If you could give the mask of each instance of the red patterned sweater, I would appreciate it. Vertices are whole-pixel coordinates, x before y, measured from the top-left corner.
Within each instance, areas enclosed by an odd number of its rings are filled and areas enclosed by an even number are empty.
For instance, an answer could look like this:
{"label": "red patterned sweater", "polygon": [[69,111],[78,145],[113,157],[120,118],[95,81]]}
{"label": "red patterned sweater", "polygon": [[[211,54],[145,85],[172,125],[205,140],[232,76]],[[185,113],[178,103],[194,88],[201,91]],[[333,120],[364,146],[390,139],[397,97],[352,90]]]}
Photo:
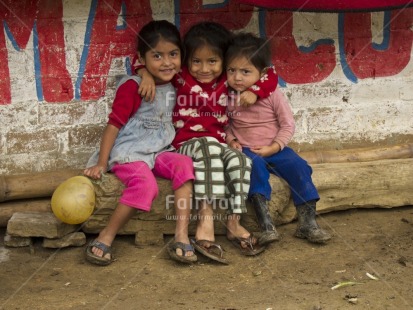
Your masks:
{"label": "red patterned sweater", "polygon": [[[176,75],[172,83],[177,89],[177,99],[173,114],[173,121],[176,131],[176,136],[172,143],[174,147],[179,148],[181,144],[193,138],[198,138],[208,136],[216,138],[220,142],[225,143],[225,127],[228,123],[227,108],[227,103],[228,87],[226,73],[222,74],[218,79],[210,83],[201,83],[191,76],[187,68],[185,66],[180,73]],[[258,82],[249,89],[259,97],[263,99],[267,97],[277,88],[278,78],[274,70],[270,69]]]}

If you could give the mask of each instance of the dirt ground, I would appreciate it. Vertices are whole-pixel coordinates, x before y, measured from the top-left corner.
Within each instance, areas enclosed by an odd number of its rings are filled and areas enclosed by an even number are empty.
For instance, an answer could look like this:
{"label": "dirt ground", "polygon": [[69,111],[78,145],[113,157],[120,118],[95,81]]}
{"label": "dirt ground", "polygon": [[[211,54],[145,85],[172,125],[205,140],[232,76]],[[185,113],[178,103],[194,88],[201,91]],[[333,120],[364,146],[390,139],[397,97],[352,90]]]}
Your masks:
{"label": "dirt ground", "polygon": [[[5,248],[3,244],[4,228],[0,232],[0,309],[217,309],[221,310],[264,309],[413,309],[413,206],[389,209],[359,209],[330,213],[318,219],[320,224],[334,234],[334,239],[326,246],[317,246],[293,237],[296,222],[278,227],[283,240],[272,245],[258,257],[244,257],[221,235],[216,240],[226,248],[226,257],[232,262],[228,266],[217,264],[202,258],[192,266],[182,265],[170,260],[164,248],[160,246],[139,248],[134,245],[134,236],[118,236],[114,243],[116,261],[106,268],[88,264],[83,258],[83,248],[68,248],[60,250],[43,249],[41,245],[41,240],[37,240],[32,248]],[[359,284],[331,290],[332,287],[343,281],[353,281]],[[369,279],[366,273],[376,276],[378,280]],[[88,235],[89,241],[94,235]]]}

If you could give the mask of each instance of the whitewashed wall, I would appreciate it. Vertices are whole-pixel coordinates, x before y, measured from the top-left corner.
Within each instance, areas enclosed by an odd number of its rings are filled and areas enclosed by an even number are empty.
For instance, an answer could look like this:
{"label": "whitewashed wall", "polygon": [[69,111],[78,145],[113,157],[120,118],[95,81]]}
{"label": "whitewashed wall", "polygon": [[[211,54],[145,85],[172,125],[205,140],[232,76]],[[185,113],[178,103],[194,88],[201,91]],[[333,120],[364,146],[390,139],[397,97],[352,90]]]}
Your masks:
{"label": "whitewashed wall", "polygon": [[[32,24],[23,19],[21,25],[12,27],[16,37],[19,29],[29,29],[30,35],[25,46],[16,49],[16,44],[4,25],[4,46],[0,47],[7,60],[3,65],[1,89],[6,90],[9,84],[11,98],[7,99],[7,90],[0,94],[0,174],[16,174],[45,171],[67,168],[82,168],[99,141],[113,99],[116,75],[128,73],[129,59],[135,47],[134,36],[141,25],[142,16],[136,17],[131,30],[124,36],[120,46],[126,46],[122,55],[115,55],[119,48],[109,52],[110,68],[101,74],[105,79],[82,89],[83,76],[95,74],[84,69],[89,63],[97,67],[101,65],[99,52],[86,54],[87,45],[97,44],[96,41],[87,41],[88,33],[94,27],[97,17],[91,17],[91,12],[103,2],[88,0],[66,0],[61,2],[63,16],[55,18],[63,24],[64,63],[70,80],[72,94],[68,101],[56,100],[52,101],[40,95],[47,93],[47,83],[39,84],[39,66],[60,67],[54,63],[38,57],[36,42],[53,40],[54,32],[52,27],[37,38]],[[280,83],[280,87],[290,100],[297,122],[296,134],[291,145],[297,150],[332,149],[378,145],[393,145],[413,141],[413,64],[410,60],[400,73],[379,77],[363,78],[353,82],[344,72],[340,44],[339,13],[291,13],[293,24],[292,33],[297,46],[308,46],[317,41],[328,38],[333,42],[336,59],[335,67],[329,76],[318,82],[290,83]],[[187,13],[179,1],[167,1],[153,0],[149,2],[151,13],[144,18],[163,19],[176,23],[179,18],[186,17],[184,24],[180,18],[181,29],[196,21],[223,10],[219,5],[220,1],[199,1],[203,5],[212,6],[200,12]],[[222,14],[232,20],[234,31],[244,30],[263,35],[261,26],[265,12],[249,6],[251,17],[241,30],[237,28],[237,22],[243,23],[243,15],[235,16],[239,11],[235,1],[230,1],[228,12]],[[371,13],[371,25],[372,43],[380,44],[383,40],[383,26],[384,12]],[[11,10],[17,12],[14,22],[18,24],[18,14],[27,10],[23,1],[15,0],[12,8],[2,8],[4,24],[12,23]],[[38,0],[35,12],[50,9],[46,1]],[[411,47],[402,51],[410,58],[412,52]],[[109,1],[115,7],[120,7],[122,1]],[[43,19],[36,14],[35,22]],[[118,25],[122,25],[122,18],[118,17]],[[110,51],[110,43],[105,49]],[[125,1],[126,5],[134,1]],[[178,7],[181,11],[175,12]]]}

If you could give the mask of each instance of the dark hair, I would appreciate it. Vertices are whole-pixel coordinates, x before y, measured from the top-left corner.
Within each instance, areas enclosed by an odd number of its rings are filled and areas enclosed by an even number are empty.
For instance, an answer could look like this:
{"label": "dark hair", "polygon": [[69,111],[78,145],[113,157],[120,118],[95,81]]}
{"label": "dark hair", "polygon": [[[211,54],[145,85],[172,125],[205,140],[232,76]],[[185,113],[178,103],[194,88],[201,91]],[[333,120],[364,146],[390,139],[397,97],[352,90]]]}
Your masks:
{"label": "dark hair", "polygon": [[198,48],[205,46],[209,47],[218,54],[224,63],[225,58],[225,54],[230,42],[232,35],[233,34],[222,25],[214,22],[200,22],[200,23],[193,25],[187,32],[184,37],[185,55],[184,63],[188,65],[188,62]]}
{"label": "dark hair", "polygon": [[156,46],[161,39],[163,39],[178,46],[182,52],[182,44],[179,32],[175,25],[165,20],[160,20],[158,21],[152,21],[143,26],[140,31],[138,35],[137,44],[137,49],[140,55],[144,57],[147,52]]}
{"label": "dark hair", "polygon": [[271,66],[271,49],[269,45],[267,40],[260,38],[255,35],[251,33],[239,33],[234,35],[231,43],[226,53],[226,63],[228,63],[232,60],[237,57],[244,57],[248,59],[260,72],[267,67]]}

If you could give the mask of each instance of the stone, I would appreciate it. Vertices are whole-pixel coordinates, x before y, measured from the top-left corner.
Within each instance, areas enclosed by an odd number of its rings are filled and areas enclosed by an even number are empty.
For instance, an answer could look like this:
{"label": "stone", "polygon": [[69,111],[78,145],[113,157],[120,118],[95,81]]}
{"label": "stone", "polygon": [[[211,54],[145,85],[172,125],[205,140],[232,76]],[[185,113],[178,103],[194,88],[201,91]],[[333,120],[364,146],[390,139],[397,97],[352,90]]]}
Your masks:
{"label": "stone", "polygon": [[9,235],[23,237],[37,237],[56,238],[60,238],[79,229],[81,225],[73,225],[64,223],[59,220],[50,212],[18,212],[13,214],[7,225],[7,232]]}
{"label": "stone", "polygon": [[78,246],[78,247],[82,246],[86,244],[86,235],[82,232],[74,232],[64,236],[61,238],[54,239],[44,238],[43,241],[43,247],[48,248],[63,248],[73,246]]}
{"label": "stone", "polygon": [[4,245],[8,247],[24,247],[31,246],[32,244],[32,238],[28,237],[25,237],[13,236],[6,233],[4,237]]}

